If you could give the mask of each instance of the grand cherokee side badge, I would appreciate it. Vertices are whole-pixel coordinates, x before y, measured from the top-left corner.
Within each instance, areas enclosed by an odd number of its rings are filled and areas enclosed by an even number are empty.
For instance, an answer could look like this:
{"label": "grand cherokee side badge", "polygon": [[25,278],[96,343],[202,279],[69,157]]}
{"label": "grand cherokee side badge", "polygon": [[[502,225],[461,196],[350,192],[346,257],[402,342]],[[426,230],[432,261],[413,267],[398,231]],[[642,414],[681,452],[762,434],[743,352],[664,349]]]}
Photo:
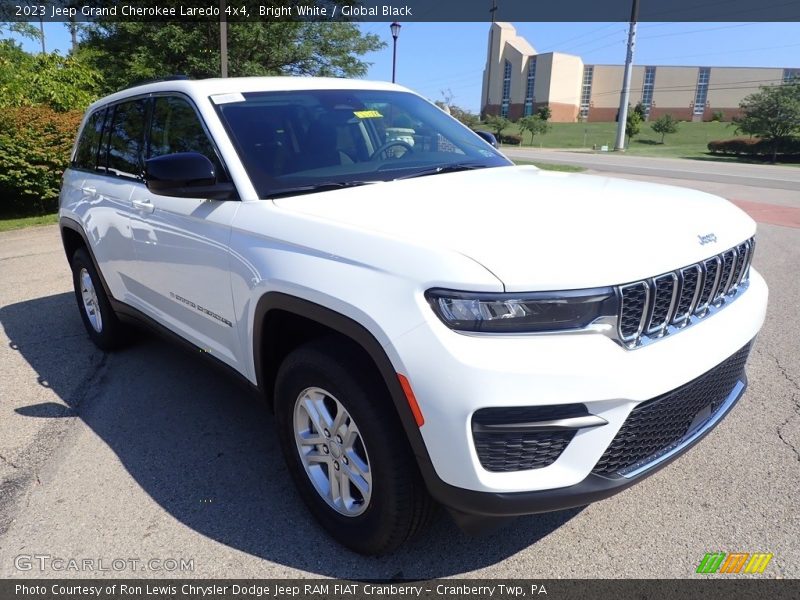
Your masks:
{"label": "grand cherokee side badge", "polygon": [[717,242],[717,238],[714,233],[710,233],[705,235],[698,235],[700,245],[704,245],[713,242]]}

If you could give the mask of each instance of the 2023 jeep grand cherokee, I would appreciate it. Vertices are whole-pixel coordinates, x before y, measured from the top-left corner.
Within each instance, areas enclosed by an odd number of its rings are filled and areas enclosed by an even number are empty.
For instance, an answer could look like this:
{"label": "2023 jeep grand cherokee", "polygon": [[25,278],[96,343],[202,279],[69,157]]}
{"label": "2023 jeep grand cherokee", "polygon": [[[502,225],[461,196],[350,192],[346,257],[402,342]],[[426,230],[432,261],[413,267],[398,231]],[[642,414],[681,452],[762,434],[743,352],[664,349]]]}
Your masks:
{"label": "2023 jeep grand cherokee", "polygon": [[336,79],[249,78],[151,83],[116,93],[89,107],[60,193],[60,223],[81,315],[90,337],[104,350],[119,345],[124,321],[138,319],[179,336],[245,378],[271,401],[285,458],[298,489],[313,514],[336,539],[361,553],[387,553],[423,526],[437,503],[444,504],[462,522],[568,508],[602,499],[637,482],[685,451],[721,420],[743,393],[748,349],[763,321],[767,299],[766,283],[752,268],[755,222],[726,200],[696,191],[515,166],[482,139],[424,99],[397,85]]}

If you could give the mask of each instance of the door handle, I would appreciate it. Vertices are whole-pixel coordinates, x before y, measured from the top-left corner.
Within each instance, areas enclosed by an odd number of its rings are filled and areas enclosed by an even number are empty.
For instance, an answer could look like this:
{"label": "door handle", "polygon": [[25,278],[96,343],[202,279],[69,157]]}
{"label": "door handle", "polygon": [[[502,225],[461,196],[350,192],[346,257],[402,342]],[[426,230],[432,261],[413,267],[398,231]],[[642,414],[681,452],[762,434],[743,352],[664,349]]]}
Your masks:
{"label": "door handle", "polygon": [[153,213],[155,207],[151,202],[142,200],[143,201],[137,200],[133,200],[132,203],[133,207],[137,210],[146,213]]}
{"label": "door handle", "polygon": [[97,194],[97,192],[96,188],[92,187],[81,187],[81,191],[85,193],[86,194],[91,195],[93,196]]}

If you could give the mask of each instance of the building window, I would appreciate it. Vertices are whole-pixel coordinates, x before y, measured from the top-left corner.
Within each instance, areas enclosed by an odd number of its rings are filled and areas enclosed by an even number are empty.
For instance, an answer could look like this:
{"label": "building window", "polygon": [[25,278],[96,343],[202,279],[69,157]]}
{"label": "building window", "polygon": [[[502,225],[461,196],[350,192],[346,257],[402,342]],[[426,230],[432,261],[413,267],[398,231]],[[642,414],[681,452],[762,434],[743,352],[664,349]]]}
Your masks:
{"label": "building window", "polygon": [[710,68],[704,67],[699,69],[693,112],[694,115],[702,115],[704,112],[707,98],[710,73]]}
{"label": "building window", "polygon": [[585,66],[583,73],[580,107],[580,117],[585,120],[588,116],[590,106],[592,82],[593,78],[593,66]]}
{"label": "building window", "polygon": [[782,79],[783,83],[800,83],[800,69],[783,69],[783,77]]}
{"label": "building window", "polygon": [[649,119],[650,112],[652,104],[656,68],[648,65],[645,69],[642,96],[642,104],[644,111],[645,120]]}
{"label": "building window", "polygon": [[512,69],[510,61],[506,60],[505,59],[504,68],[501,109],[500,114],[504,117],[508,117],[509,112],[510,100],[511,76]]}
{"label": "building window", "polygon": [[536,57],[534,56],[529,59],[526,89],[524,112],[525,117],[533,114],[533,108],[535,101],[534,91],[536,70]]}

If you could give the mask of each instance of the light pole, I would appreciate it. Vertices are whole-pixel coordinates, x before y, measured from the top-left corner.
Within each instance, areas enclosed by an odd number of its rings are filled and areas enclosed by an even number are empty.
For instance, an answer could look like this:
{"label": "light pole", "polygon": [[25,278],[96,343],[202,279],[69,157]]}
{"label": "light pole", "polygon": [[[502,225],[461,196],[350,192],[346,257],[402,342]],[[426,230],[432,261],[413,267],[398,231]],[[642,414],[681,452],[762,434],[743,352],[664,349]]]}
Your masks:
{"label": "light pole", "polygon": [[397,40],[400,32],[401,26],[398,22],[393,22],[390,26],[391,33],[393,38],[393,50],[392,73],[392,83],[395,83],[396,77],[396,66],[397,44]]}
{"label": "light pole", "polygon": [[228,53],[227,32],[228,34],[226,15],[226,0],[220,0],[220,54],[221,78],[228,78]]}

